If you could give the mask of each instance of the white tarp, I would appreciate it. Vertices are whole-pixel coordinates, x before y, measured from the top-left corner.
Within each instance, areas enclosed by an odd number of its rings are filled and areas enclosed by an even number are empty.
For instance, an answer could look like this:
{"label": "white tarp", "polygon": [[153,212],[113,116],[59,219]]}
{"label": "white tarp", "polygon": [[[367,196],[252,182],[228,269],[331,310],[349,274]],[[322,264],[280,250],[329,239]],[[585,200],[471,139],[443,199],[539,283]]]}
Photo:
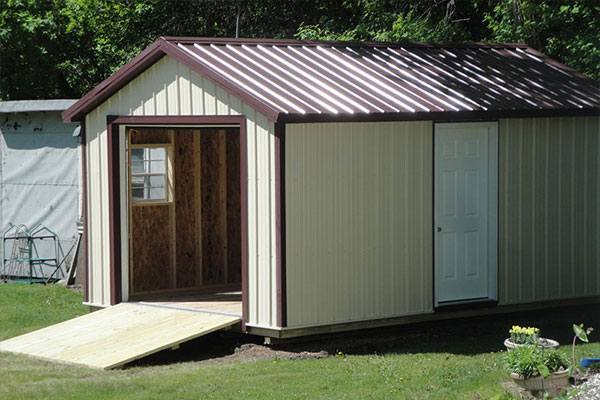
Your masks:
{"label": "white tarp", "polygon": [[[30,229],[41,222],[58,234],[65,255],[74,244],[77,236],[77,227],[76,222],[80,214],[79,194],[80,172],[80,153],[78,149],[78,138],[71,135],[78,124],[64,124],[60,117],[60,112],[23,112],[0,114],[1,121],[0,150],[1,155],[0,174],[0,228],[3,234],[13,224],[24,224]],[[52,242],[38,242],[39,257],[46,257],[54,254]],[[12,242],[7,244],[7,257],[10,256]]]}

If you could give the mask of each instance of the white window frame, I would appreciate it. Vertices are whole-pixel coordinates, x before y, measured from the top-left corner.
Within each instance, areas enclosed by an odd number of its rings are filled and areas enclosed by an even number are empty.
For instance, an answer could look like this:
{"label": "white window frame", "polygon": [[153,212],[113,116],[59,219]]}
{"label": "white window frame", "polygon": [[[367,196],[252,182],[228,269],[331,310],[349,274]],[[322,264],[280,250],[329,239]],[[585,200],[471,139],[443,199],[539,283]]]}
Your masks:
{"label": "white window frame", "polygon": [[[133,173],[133,168],[131,164],[130,166],[129,189],[132,206],[141,205],[151,205],[170,204],[173,200],[173,180],[172,145],[169,143],[160,143],[156,144],[131,144],[129,150],[130,163],[132,163],[131,156],[131,152],[135,149],[165,148],[165,173]],[[133,176],[142,176],[146,177],[157,176],[165,176],[165,197],[160,199],[134,199],[133,194]]]}

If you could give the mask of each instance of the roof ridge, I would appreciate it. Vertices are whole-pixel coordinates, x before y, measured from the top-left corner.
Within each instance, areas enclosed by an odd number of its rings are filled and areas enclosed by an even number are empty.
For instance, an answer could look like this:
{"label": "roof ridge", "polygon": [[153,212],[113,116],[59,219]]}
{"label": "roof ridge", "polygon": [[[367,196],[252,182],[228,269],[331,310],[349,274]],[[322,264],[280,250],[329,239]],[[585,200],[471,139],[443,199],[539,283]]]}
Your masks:
{"label": "roof ridge", "polygon": [[497,43],[475,42],[464,43],[452,42],[415,42],[407,41],[403,42],[377,41],[366,41],[354,40],[350,41],[318,40],[282,39],[266,38],[240,38],[188,37],[166,36],[161,38],[169,42],[187,44],[229,44],[240,45],[244,44],[253,45],[282,45],[311,46],[326,45],[337,46],[342,45],[346,47],[392,47],[397,48],[401,47],[414,48],[529,48],[528,44],[518,43]]}

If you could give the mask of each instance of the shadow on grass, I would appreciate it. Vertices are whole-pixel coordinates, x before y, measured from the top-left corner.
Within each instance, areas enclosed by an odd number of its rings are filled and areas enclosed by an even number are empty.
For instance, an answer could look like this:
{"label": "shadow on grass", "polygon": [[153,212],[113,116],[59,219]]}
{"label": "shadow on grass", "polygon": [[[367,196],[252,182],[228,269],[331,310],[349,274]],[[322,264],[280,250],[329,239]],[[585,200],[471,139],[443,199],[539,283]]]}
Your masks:
{"label": "shadow on grass", "polygon": [[279,358],[301,359],[333,355],[339,352],[348,355],[426,353],[447,353],[459,355],[473,355],[504,350],[503,341],[508,335],[508,331],[512,325],[535,326],[540,328],[543,336],[558,340],[562,344],[569,344],[572,339],[571,327],[573,323],[584,323],[584,325],[596,327],[598,334],[591,337],[592,341],[600,341],[600,305],[588,306],[555,308],[541,311],[534,311],[413,324],[407,325],[293,339],[270,346],[263,346],[261,337],[232,332],[217,332],[185,343],[177,350],[166,350],[130,364],[126,367],[166,365],[173,363],[190,362],[211,363],[218,362],[245,361]]}

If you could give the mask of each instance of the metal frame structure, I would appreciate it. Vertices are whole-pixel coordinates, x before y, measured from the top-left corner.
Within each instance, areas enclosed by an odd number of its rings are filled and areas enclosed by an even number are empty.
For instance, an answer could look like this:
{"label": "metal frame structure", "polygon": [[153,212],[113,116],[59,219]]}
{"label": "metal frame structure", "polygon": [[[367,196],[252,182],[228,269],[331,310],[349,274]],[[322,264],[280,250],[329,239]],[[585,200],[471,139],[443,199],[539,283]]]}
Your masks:
{"label": "metal frame structure", "polygon": [[[3,263],[2,279],[7,282],[18,283],[46,283],[50,281],[56,281],[60,279],[55,276],[57,272],[62,271],[62,264],[59,259],[62,252],[58,235],[51,229],[43,224],[37,224],[32,229],[28,229],[26,225],[13,225],[3,233],[3,252],[4,256]],[[49,240],[53,241],[53,256],[49,255],[48,257],[40,256],[37,244],[43,240]],[[41,266],[47,266],[54,268],[53,273],[46,277]],[[11,255],[7,258],[7,243],[12,241]],[[66,274],[63,270],[62,278]]]}

